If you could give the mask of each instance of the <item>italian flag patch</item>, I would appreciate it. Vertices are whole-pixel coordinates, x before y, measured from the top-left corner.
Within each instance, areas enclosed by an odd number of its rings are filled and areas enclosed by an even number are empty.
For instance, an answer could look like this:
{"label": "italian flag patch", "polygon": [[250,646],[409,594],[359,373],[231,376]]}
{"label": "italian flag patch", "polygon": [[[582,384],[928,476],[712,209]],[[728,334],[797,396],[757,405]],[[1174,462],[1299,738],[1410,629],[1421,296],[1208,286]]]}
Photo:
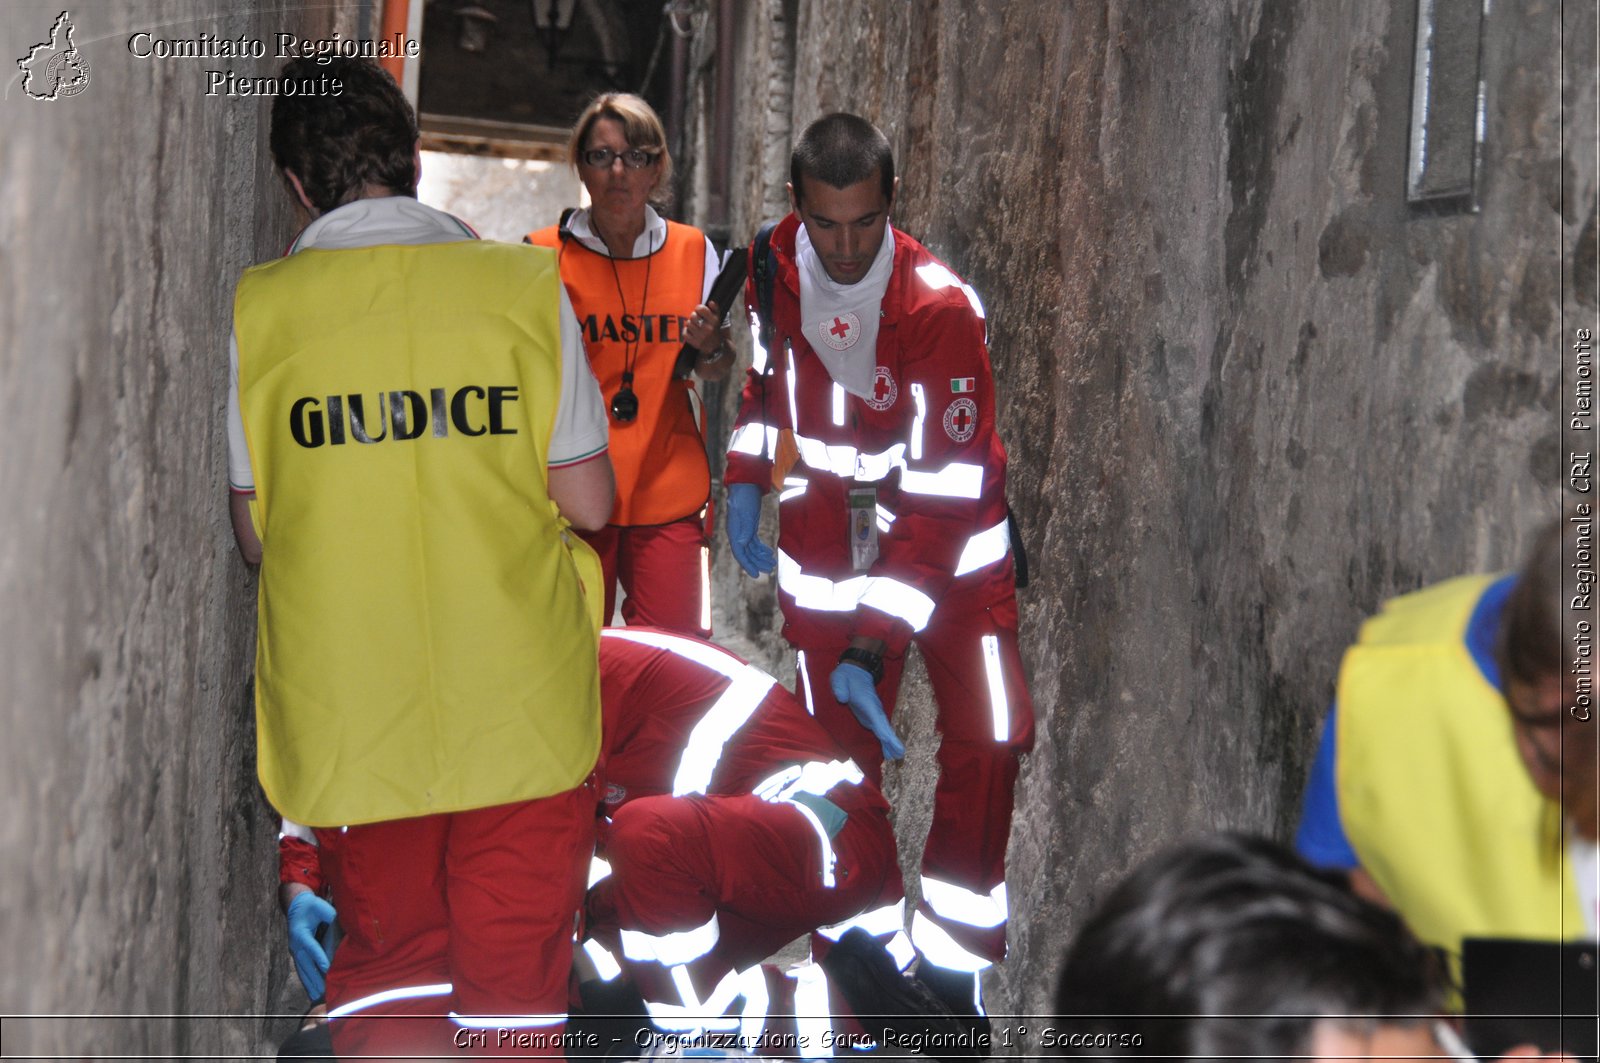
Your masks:
{"label": "italian flag patch", "polygon": [[951,393],[967,393],[975,391],[975,377],[964,377],[962,378],[952,378],[950,382]]}

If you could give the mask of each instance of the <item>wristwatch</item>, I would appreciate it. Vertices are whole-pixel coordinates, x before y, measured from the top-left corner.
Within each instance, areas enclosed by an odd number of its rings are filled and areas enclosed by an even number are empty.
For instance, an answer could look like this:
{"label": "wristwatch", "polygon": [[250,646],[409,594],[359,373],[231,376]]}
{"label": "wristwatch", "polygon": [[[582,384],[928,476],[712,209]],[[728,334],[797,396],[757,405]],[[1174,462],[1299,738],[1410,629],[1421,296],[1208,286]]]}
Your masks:
{"label": "wristwatch", "polygon": [[860,667],[871,675],[874,685],[881,683],[884,671],[882,655],[867,650],[854,647],[849,647],[842,652],[839,658],[839,663],[850,663]]}

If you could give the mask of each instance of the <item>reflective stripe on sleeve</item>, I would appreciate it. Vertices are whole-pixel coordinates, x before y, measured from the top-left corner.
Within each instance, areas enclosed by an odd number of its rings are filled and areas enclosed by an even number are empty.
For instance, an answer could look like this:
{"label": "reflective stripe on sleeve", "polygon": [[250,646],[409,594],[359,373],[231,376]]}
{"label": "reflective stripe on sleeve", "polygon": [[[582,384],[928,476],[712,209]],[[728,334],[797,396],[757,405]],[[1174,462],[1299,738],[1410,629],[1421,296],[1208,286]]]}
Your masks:
{"label": "reflective stripe on sleeve", "polygon": [[774,679],[753,666],[746,666],[694,727],[684,750],[674,782],[673,796],[706,793],[726,744],[748,721],[762,701],[777,684]]}
{"label": "reflective stripe on sleeve", "polygon": [[1005,558],[1010,553],[1010,533],[1008,521],[1003,521],[992,527],[976,533],[969,538],[963,549],[953,575],[959,577],[978,570]]}
{"label": "reflective stripe on sleeve", "polygon": [[[1004,672],[1000,658],[998,635],[983,635],[981,642],[990,701],[994,738],[997,743],[1009,741],[1010,730],[1009,703],[1004,680]],[[1004,898],[1003,891],[1000,900],[1002,916],[1004,920]],[[997,888],[1004,891],[1003,883]]]}
{"label": "reflective stripe on sleeve", "polygon": [[645,632],[624,628],[613,628],[604,630],[601,637],[623,639],[663,649],[725,676],[730,680],[729,685],[695,725],[684,749],[674,781],[673,797],[706,792],[726,744],[749,719],[762,701],[777,684],[773,678],[721,649],[700,641],[662,632]]}
{"label": "reflective stripe on sleeve", "polygon": [[937,290],[953,286],[959,286],[977,317],[981,319],[985,319],[985,311],[982,303],[974,289],[962,281],[946,267],[936,262],[931,262],[916,268],[915,272],[921,280],[931,288]]}
{"label": "reflective stripe on sleeve", "polygon": [[767,350],[761,341],[761,327],[759,314],[752,309],[749,313],[749,320],[753,352],[752,359],[752,370],[758,375],[763,375],[767,372],[768,356]]}
{"label": "reflective stripe on sleeve", "polygon": [[836,381],[832,386],[832,413],[833,425],[841,427],[845,425],[846,397],[845,389]]}
{"label": "reflective stripe on sleeve", "polygon": [[804,478],[792,477],[786,477],[784,481],[784,489],[779,495],[779,504],[804,495],[810,482]]}

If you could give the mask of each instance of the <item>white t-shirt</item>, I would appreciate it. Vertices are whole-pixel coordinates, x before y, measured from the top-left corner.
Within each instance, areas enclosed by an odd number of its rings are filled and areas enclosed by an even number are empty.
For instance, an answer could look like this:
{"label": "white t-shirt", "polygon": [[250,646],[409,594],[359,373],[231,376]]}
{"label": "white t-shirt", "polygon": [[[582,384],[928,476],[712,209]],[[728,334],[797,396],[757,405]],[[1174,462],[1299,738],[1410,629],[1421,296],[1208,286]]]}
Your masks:
{"label": "white t-shirt", "polygon": [[[359,200],[321,215],[303,230],[289,250],[290,255],[306,248],[345,249],[383,245],[420,245],[478,238],[474,231],[458,219],[403,195]],[[559,318],[562,353],[562,381],[548,455],[549,467],[572,466],[597,455],[607,448],[608,428],[604,404],[583,348],[581,330],[564,287],[560,286]],[[243,429],[238,386],[238,353],[236,337],[230,337],[227,413],[230,489],[236,493],[253,493],[255,483]]]}

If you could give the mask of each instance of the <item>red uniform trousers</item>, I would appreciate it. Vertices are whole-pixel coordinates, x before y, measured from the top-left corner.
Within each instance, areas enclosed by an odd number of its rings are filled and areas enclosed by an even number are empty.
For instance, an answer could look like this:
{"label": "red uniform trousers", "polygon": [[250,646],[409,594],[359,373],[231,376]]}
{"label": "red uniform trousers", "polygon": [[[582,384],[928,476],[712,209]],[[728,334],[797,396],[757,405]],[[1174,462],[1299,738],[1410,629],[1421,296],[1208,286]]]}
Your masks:
{"label": "red uniform trousers", "polygon": [[[792,805],[752,796],[696,796],[639,798],[620,807],[605,835],[604,851],[613,873],[591,889],[587,905],[591,935],[619,959],[660,1025],[673,1022],[653,1005],[684,1006],[684,1030],[721,1015],[750,981],[735,977],[746,970],[771,993],[767,1009],[783,1027],[793,1019],[793,982],[772,970],[758,974],[750,969],[795,939],[873,908],[897,903],[903,895],[892,828],[881,808],[852,809],[840,803],[848,818],[831,841],[835,858],[832,886],[825,885],[820,837],[805,816]],[[680,951],[657,962],[628,957],[630,943],[618,940],[625,929],[658,938],[677,933]],[[840,801],[844,786],[829,793],[830,800]],[[818,937],[813,946],[819,957],[826,940]]]}
{"label": "red uniform trousers", "polygon": [[474,1056],[561,1055],[574,920],[581,903],[593,841],[597,790],[592,780],[572,790],[546,798],[469,811],[317,831],[321,862],[345,933],[326,980],[333,1046],[340,1056]]}
{"label": "red uniform trousers", "polygon": [[666,524],[643,526],[607,525],[598,531],[581,533],[584,540],[600,554],[605,588],[604,619],[608,625],[615,614],[618,582],[626,596],[622,604],[623,621],[630,626],[649,626],[707,639],[711,636],[709,586],[709,549],[703,521],[698,513]]}
{"label": "red uniform trousers", "polygon": [[[1020,756],[1032,748],[1034,729],[1032,704],[1017,643],[1017,609],[1008,564],[1003,581],[984,581],[972,589],[955,582],[922,632],[913,637],[926,667],[937,709],[939,773],[932,820],[922,861],[923,897],[917,913],[954,939],[955,950],[932,949],[913,925],[913,941],[934,963],[960,970],[976,970],[1005,958],[1006,918],[1003,894],[995,904],[995,891],[1005,883],[1005,863]],[[831,692],[830,677],[850,639],[851,616],[798,609],[790,597],[782,597],[786,616],[803,615],[803,622],[785,624],[785,636],[799,652],[796,692],[822,725],[874,782],[881,782],[882,754],[880,743]],[[887,714],[893,717],[904,659],[885,657],[883,681],[876,687]],[[957,887],[956,899],[945,903],[939,884]]]}

